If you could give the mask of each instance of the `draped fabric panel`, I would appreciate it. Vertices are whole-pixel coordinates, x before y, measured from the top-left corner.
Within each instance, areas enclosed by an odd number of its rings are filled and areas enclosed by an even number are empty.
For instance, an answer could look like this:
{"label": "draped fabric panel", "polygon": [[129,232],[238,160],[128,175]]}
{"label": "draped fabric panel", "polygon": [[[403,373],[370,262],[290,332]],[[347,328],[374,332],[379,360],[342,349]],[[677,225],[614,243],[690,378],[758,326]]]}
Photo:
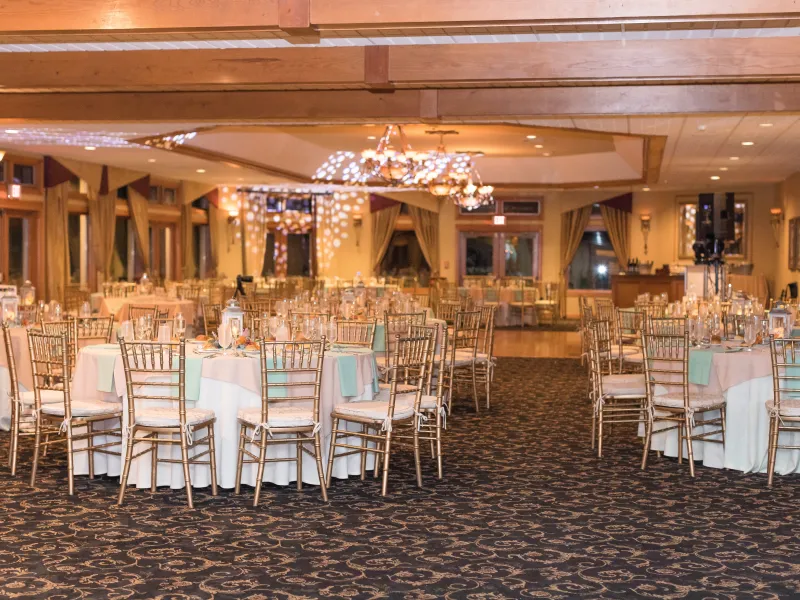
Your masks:
{"label": "draped fabric panel", "polygon": [[149,221],[148,207],[149,203],[148,199],[131,186],[127,186],[128,194],[128,201],[130,214],[134,227],[137,246],[143,265],[145,271],[149,271],[150,267]]}
{"label": "draped fabric panel", "polygon": [[439,229],[438,214],[428,210],[422,209],[412,205],[408,205],[409,214],[410,214],[415,233],[424,256],[430,267],[432,274],[439,272]]}
{"label": "draped fabric panel", "polygon": [[584,232],[588,224],[591,215],[592,205],[588,205],[561,214],[561,281],[559,287],[559,308],[561,316],[565,316],[566,308],[566,294],[568,286],[568,281],[567,277],[570,264],[580,244]]}
{"label": "draped fabric panel", "polygon": [[372,234],[372,255],[373,271],[377,273],[380,267],[380,264],[389,246],[402,205],[398,203],[385,208],[371,213],[373,221]]}
{"label": "draped fabric panel", "polygon": [[87,193],[89,221],[94,261],[97,270],[99,282],[109,281],[111,277],[111,264],[113,255],[116,221],[116,193],[101,195],[95,188],[88,186]]}
{"label": "draped fabric panel", "polygon": [[195,276],[196,262],[196,258],[194,252],[192,214],[192,207],[191,203],[181,204],[180,227],[181,250],[183,271],[182,275],[184,279],[190,279]]}
{"label": "draped fabric panel", "polygon": [[625,211],[602,204],[600,204],[600,211],[613,248],[621,269],[625,268],[628,262],[630,247],[629,213]]}
{"label": "draped fabric panel", "polygon": [[69,264],[68,229],[68,201],[70,190],[70,183],[66,181],[45,189],[45,235],[46,283],[47,298],[63,303],[65,287],[68,280]]}
{"label": "draped fabric panel", "polygon": [[209,268],[212,275],[218,275],[217,271],[218,263],[218,244],[221,243],[220,230],[220,211],[216,204],[209,202],[208,214],[209,236],[209,255],[210,263]]}

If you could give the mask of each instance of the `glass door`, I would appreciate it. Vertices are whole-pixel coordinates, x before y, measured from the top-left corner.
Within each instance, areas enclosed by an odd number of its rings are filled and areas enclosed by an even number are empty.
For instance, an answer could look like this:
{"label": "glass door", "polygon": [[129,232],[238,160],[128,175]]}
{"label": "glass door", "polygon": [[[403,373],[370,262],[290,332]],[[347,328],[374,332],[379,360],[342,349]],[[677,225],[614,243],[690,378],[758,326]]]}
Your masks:
{"label": "glass door", "polygon": [[474,232],[460,232],[460,276],[525,277],[540,278],[540,231],[522,232],[472,231]]}
{"label": "glass door", "polygon": [[539,278],[539,232],[531,233],[508,233],[502,234],[504,255],[504,272],[501,276],[514,277],[528,277]]}
{"label": "glass door", "polygon": [[482,276],[497,275],[495,261],[496,254],[495,249],[495,238],[496,234],[479,232],[478,233],[468,232],[461,233],[461,274],[464,276]]}
{"label": "glass door", "polygon": [[0,271],[3,283],[20,286],[27,280],[37,283],[37,262],[38,258],[36,238],[38,222],[38,213],[8,210],[0,210]]}

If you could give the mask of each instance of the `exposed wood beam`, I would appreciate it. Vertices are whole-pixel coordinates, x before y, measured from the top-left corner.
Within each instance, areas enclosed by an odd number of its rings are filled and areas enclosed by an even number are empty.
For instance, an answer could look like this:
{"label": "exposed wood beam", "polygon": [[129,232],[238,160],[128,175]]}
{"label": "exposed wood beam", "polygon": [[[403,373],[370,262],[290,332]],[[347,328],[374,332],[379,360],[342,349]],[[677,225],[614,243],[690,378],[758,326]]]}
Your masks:
{"label": "exposed wood beam", "polygon": [[311,24],[311,0],[278,0],[279,12],[279,26],[281,30],[292,36],[288,39],[294,43],[300,43],[307,44],[318,43],[320,38],[318,30]]}
{"label": "exposed wood beam", "polygon": [[7,0],[3,6],[3,19],[0,23],[0,41],[14,42],[26,37],[37,41],[68,42],[104,39],[111,41],[142,39],[184,39],[232,37],[249,31],[271,38],[282,31],[322,29],[339,31],[352,30],[354,35],[378,31],[391,33],[392,29],[403,30],[403,35],[426,34],[446,28],[478,29],[490,33],[493,26],[533,25],[571,28],[593,24],[642,23],[649,24],[730,20],[755,20],[759,27],[782,26],[780,22],[800,16],[800,8],[794,0],[639,0],[626,0],[496,0],[489,2],[482,0],[272,0],[157,1],[153,0]]}
{"label": "exposed wood beam", "polygon": [[380,121],[413,122],[436,122],[491,121],[556,116],[615,115],[716,114],[751,112],[800,112],[800,83],[768,83],[764,84],[743,84],[588,87],[484,89],[399,90],[392,94],[376,94],[363,90],[331,91],[272,91],[126,93],[0,94],[0,123],[95,122],[230,122],[257,121],[269,123],[370,122]]}
{"label": "exposed wood beam", "polygon": [[311,48],[89,52],[0,53],[3,91],[130,91],[278,89],[367,89],[431,87],[509,87],[525,85],[550,86],[566,82],[594,84],[744,82],[800,80],[800,37],[775,37],[767,38],[724,38],[680,40],[573,42]]}

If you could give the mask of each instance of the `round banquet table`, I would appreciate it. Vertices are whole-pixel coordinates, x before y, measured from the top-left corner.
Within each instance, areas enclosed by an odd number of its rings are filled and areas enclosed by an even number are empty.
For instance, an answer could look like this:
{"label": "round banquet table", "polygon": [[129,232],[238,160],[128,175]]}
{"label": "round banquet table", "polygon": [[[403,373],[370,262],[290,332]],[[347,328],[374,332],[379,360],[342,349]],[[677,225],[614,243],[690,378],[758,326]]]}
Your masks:
{"label": "round banquet table", "polygon": [[[693,447],[694,457],[708,467],[733,469],[744,472],[765,472],[767,463],[769,416],[764,403],[773,399],[773,385],[769,347],[761,346],[750,352],[725,352],[722,347],[705,350],[692,349],[690,355],[689,375],[690,393],[722,394],[726,402],[726,444],[694,442]],[[678,434],[677,430],[653,434],[651,451],[663,451],[667,456],[678,457]],[[780,474],[800,473],[800,450],[778,450],[775,471]],[[780,444],[800,445],[800,433],[781,433]],[[701,419],[719,417],[718,410],[699,417]],[[700,433],[709,428],[698,427],[695,432]],[[684,442],[683,457],[687,456],[687,448]],[[640,425],[639,434],[644,435],[644,428]]]}
{"label": "round banquet table", "polygon": [[194,324],[197,310],[197,300],[187,300],[171,299],[165,296],[147,295],[149,296],[107,297],[102,299],[100,307],[100,316],[107,316],[114,315],[117,322],[128,320],[129,306],[144,306],[148,307],[155,306],[162,312],[169,311],[169,316],[174,317],[178,312],[182,313],[187,324]]}
{"label": "round banquet table", "polygon": [[[199,393],[196,400],[187,400],[187,406],[213,410],[216,416],[215,435],[218,485],[224,488],[234,488],[240,428],[236,418],[239,408],[261,407],[259,358],[255,356],[240,357],[228,356],[204,357],[187,348],[187,395],[191,360],[198,361]],[[334,406],[348,401],[371,399],[377,390],[377,371],[372,350],[326,351],[322,373],[320,407],[322,461],[326,469],[332,423],[330,415]],[[124,370],[119,348],[112,345],[90,346],[80,351],[72,388],[74,398],[123,402],[123,425],[127,418],[127,402]],[[292,461],[266,464],[263,481],[285,486],[296,480],[296,463]],[[177,489],[184,487],[181,464],[159,463],[156,484]],[[150,488],[150,454],[133,461],[128,483],[143,488]],[[357,454],[335,460],[332,476],[338,478],[361,474],[360,459]],[[95,458],[95,473],[116,476],[122,474],[120,457],[97,454]],[[314,459],[304,453],[303,464],[303,483],[320,484]],[[268,446],[267,458],[296,457],[296,446],[292,444],[276,444]],[[192,487],[210,486],[210,469],[203,465],[192,466]],[[86,452],[75,455],[75,474],[88,474],[88,458]],[[255,482],[257,465],[244,465],[242,483],[253,486]],[[180,447],[168,448],[162,445],[158,456],[180,458]],[[346,363],[352,371],[343,371],[342,362]],[[349,378],[346,385],[340,380],[340,376]],[[345,396],[354,390],[358,390],[356,396]],[[109,427],[115,425],[114,420],[104,423]],[[206,446],[199,446],[194,451],[203,451]],[[372,457],[368,457],[368,468],[372,466]],[[163,394],[169,395],[169,388],[163,388]],[[98,440],[112,442],[113,437]],[[348,443],[356,443],[355,437]]]}

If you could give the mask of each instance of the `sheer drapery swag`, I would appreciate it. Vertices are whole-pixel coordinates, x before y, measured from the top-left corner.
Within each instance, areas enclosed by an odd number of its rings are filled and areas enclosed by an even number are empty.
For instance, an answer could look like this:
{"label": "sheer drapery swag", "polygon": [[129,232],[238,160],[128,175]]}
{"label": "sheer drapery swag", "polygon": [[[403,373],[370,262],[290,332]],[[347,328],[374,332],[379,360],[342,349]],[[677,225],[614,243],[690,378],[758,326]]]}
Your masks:
{"label": "sheer drapery swag", "polygon": [[[195,277],[198,257],[194,255],[192,209],[192,203],[216,189],[213,185],[181,180],[177,192],[177,202],[181,209],[180,226],[180,236],[183,271],[182,275],[184,279]],[[209,226],[211,214],[209,209]]]}
{"label": "sheer drapery swag", "polygon": [[559,287],[559,310],[562,317],[566,314],[566,294],[568,286],[568,275],[569,267],[579,246],[584,232],[588,224],[591,215],[592,205],[588,205],[561,214],[561,279]]}
{"label": "sheer drapery swag", "polygon": [[379,275],[380,264],[389,246],[394,230],[397,218],[399,216],[402,204],[374,194],[370,194],[370,208],[372,216],[372,258],[373,272]]}
{"label": "sheer drapery swag", "polygon": [[632,211],[633,196],[630,192],[609,199],[600,203],[600,208],[602,219],[621,269],[626,267],[630,253],[630,226],[629,216]]}
{"label": "sheer drapery swag", "polygon": [[143,195],[132,186],[128,185],[128,202],[131,220],[134,226],[136,244],[141,258],[144,271],[146,272],[150,270],[149,218],[149,203],[148,198]]}
{"label": "sheer drapery swag", "polygon": [[44,156],[44,175],[45,197],[44,201],[45,235],[45,294],[48,299],[63,302],[65,286],[68,280],[69,258],[68,233],[68,200],[70,189],[70,179],[74,176],[67,168],[51,157]]}
{"label": "sheer drapery swag", "polygon": [[410,205],[408,207],[415,233],[424,256],[430,267],[432,275],[438,273],[439,269],[439,231],[438,214],[434,212]]}

